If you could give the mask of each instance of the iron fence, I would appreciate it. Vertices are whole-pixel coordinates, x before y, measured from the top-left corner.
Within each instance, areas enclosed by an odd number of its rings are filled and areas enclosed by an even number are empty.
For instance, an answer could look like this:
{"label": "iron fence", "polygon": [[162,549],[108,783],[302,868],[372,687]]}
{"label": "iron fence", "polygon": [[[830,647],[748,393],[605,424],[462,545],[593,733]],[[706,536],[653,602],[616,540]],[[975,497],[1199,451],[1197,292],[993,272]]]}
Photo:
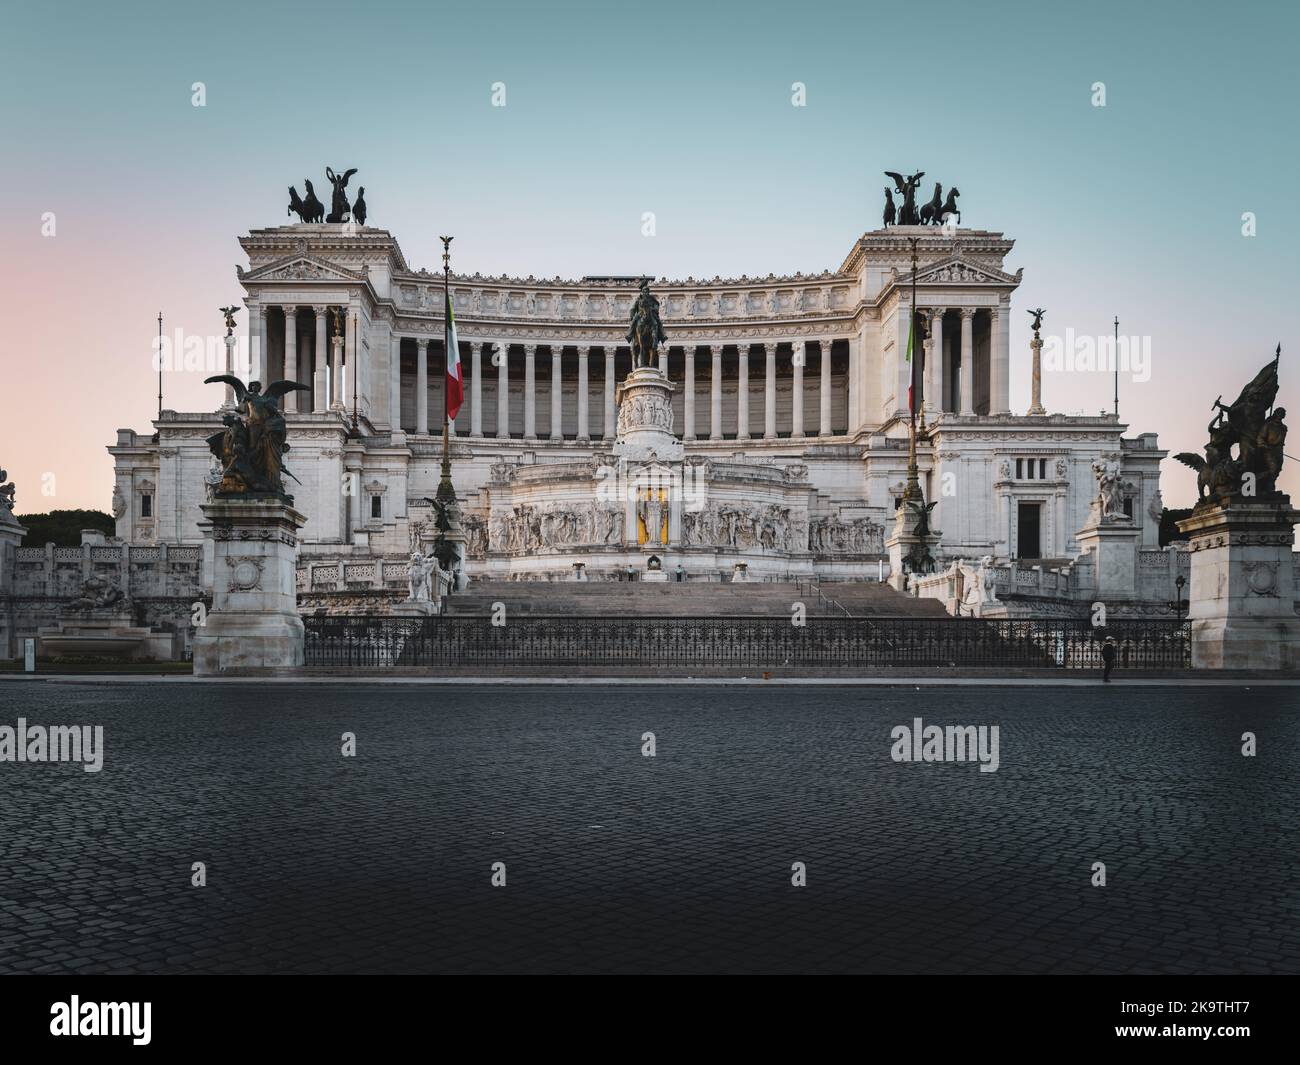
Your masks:
{"label": "iron fence", "polygon": [[778,669],[919,666],[1100,669],[1102,636],[1115,638],[1118,668],[1152,671],[1190,669],[1190,624],[1171,619],[1113,622],[1103,630],[1078,620],[1058,619],[892,618],[808,617],[801,627],[782,617],[717,617],[639,616],[624,618],[523,615],[494,626],[490,617],[453,615],[423,618],[306,616],[306,663],[309,667],[365,670],[480,667],[486,673],[503,666],[608,668],[638,666],[654,669]]}

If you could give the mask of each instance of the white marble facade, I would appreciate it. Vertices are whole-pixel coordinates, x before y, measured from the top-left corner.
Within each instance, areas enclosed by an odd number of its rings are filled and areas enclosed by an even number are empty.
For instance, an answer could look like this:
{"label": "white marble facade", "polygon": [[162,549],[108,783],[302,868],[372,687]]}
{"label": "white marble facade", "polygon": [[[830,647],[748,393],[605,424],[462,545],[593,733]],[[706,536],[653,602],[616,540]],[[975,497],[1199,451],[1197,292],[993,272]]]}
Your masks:
{"label": "white marble facade", "polygon": [[[817,572],[827,577],[874,576],[906,471],[908,363],[905,358],[911,300],[910,237],[919,237],[916,311],[927,318],[932,339],[916,354],[930,439],[919,451],[923,482],[946,557],[1073,557],[1094,489],[1091,465],[1100,457],[1119,463],[1143,548],[1157,545],[1159,450],[1153,433],[1130,437],[1114,416],[1020,416],[1008,410],[1011,373],[1029,374],[1029,352],[1010,358],[1009,318],[1020,275],[1003,269],[1014,241],[989,231],[895,228],[863,234],[835,270],[806,275],[652,281],[664,315],[674,431],[704,502],[674,509],[663,561],[709,577],[747,560],[754,575]],[[240,269],[254,378],[295,378],[313,389],[290,397],[288,467],[303,483],[290,489],[307,522],[300,535],[304,556],[407,557],[438,480],[445,357],[442,274],[414,268],[389,231],[349,225],[297,224],[253,231],[241,239],[249,267]],[[625,334],[639,278],[545,279],[452,275],[466,398],[453,429],[453,477],[465,511],[472,575],[555,577],[620,535],[619,549],[638,548],[635,513],[623,507],[614,533],[588,472],[612,461],[619,387],[632,367]],[[117,533],[126,541],[198,545],[215,412],[166,412],[149,432],[120,431],[115,445]],[[590,575],[621,562],[597,550]],[[502,507],[521,508],[517,528],[501,518]],[[355,410],[360,433],[348,433]]]}

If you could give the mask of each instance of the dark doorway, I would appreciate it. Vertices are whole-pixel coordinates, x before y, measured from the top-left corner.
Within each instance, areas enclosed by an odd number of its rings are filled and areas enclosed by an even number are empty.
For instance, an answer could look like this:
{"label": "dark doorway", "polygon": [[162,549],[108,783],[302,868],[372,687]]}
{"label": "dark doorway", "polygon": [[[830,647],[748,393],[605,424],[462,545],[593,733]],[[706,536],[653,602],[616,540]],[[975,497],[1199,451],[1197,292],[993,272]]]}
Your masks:
{"label": "dark doorway", "polygon": [[1040,542],[1040,524],[1041,504],[1021,502],[1018,507],[1017,557],[1023,559],[1037,559],[1041,557]]}

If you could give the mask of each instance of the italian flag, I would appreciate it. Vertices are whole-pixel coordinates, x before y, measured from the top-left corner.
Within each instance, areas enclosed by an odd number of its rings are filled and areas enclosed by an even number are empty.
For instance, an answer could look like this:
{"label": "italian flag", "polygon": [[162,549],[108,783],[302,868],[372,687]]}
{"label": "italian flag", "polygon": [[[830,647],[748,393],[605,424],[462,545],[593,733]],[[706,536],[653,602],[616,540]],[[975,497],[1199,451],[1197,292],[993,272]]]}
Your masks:
{"label": "italian flag", "polygon": [[463,384],[463,372],[459,354],[458,341],[451,299],[449,293],[446,296],[446,310],[447,332],[446,343],[447,357],[446,380],[446,416],[449,421],[454,420],[463,402],[464,395]]}
{"label": "italian flag", "polygon": [[915,367],[913,363],[913,354],[915,319],[914,313],[909,316],[909,332],[905,360],[910,365],[908,395],[909,413],[915,414],[914,394],[915,388]]}

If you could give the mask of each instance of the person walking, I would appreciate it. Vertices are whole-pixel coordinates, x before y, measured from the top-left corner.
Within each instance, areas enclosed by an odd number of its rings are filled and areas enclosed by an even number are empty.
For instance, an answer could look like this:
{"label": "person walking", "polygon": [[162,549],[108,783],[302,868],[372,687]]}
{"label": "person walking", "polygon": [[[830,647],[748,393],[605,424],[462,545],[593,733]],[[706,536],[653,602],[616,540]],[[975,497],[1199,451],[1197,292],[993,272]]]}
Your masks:
{"label": "person walking", "polygon": [[1103,664],[1103,681],[1109,683],[1117,652],[1117,647],[1113,638],[1108,636],[1104,641],[1100,652]]}

